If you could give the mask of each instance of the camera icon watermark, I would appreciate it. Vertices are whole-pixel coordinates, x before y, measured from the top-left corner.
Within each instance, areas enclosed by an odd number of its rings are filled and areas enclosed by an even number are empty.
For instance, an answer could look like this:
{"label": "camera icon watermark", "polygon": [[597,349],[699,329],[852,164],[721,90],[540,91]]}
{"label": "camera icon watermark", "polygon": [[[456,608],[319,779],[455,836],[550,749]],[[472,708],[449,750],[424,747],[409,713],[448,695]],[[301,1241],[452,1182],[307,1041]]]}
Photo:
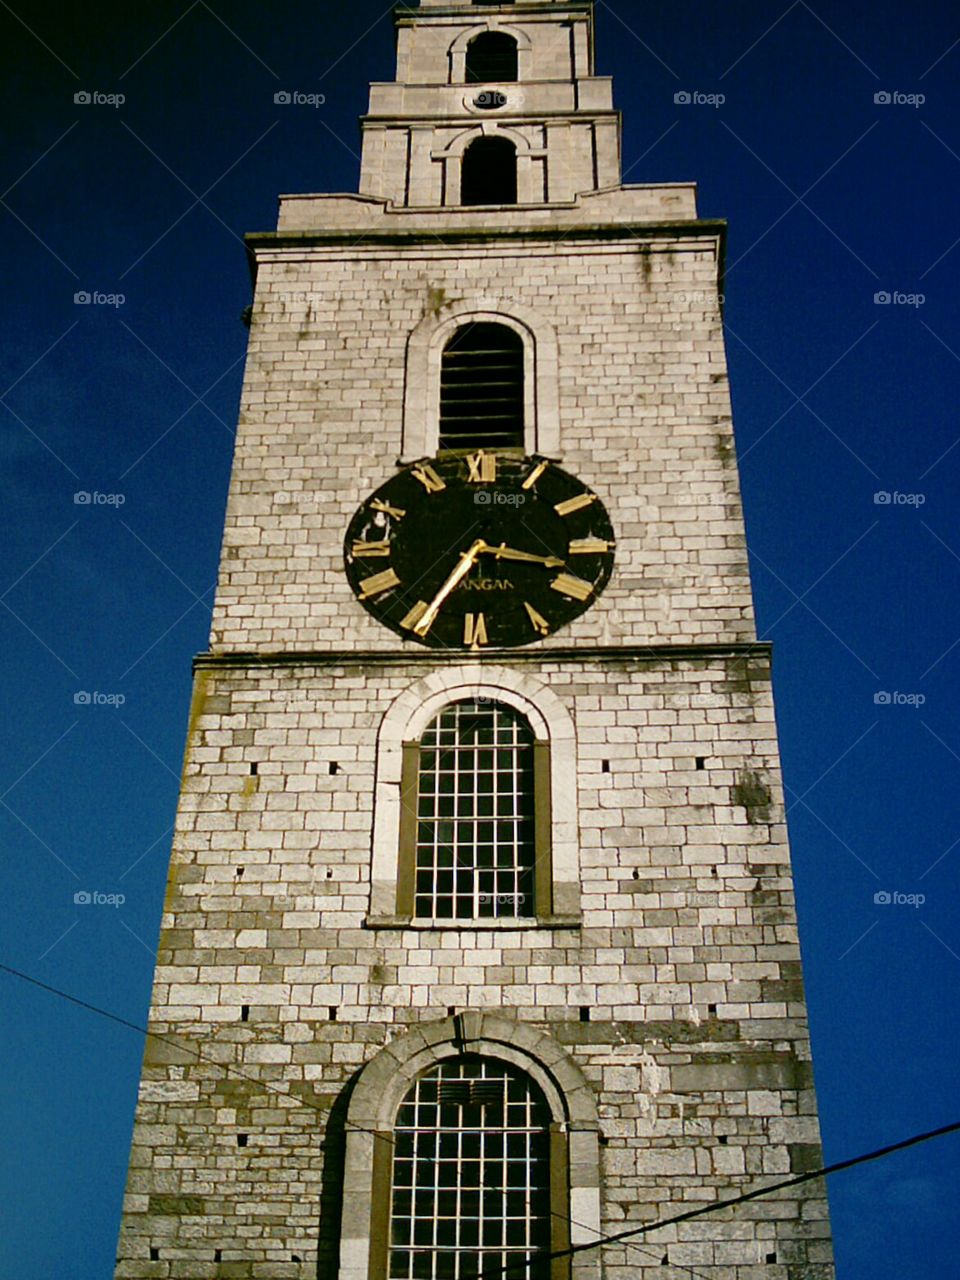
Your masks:
{"label": "camera icon watermark", "polygon": [[896,91],[878,91],[873,94],[874,105],[903,105],[918,108],[926,102],[926,96],[922,93],[907,93]]}
{"label": "camera icon watermark", "polygon": [[897,891],[876,891],[873,896],[874,903],[878,905],[904,905],[918,908],[926,902],[925,894],[907,894]]}
{"label": "camera icon watermark", "polygon": [[475,492],[473,500],[476,506],[511,506],[518,507],[524,505],[527,499],[526,494],[486,489]]}
{"label": "camera icon watermark", "polygon": [[722,93],[707,93],[697,90],[691,91],[676,91],[673,96],[674,105],[683,105],[708,106],[718,108],[726,102],[726,95]]}
{"label": "camera icon watermark", "polygon": [[126,101],[126,96],[121,93],[107,93],[96,91],[78,91],[73,94],[73,101],[75,105],[85,105],[110,106],[116,109],[123,105]]}
{"label": "camera icon watermark", "polygon": [[116,309],[124,305],[126,301],[125,295],[120,293],[108,293],[97,291],[80,290],[75,292],[73,296],[74,305],[87,306],[108,306]]}
{"label": "camera icon watermark", "polygon": [[919,693],[903,693],[899,691],[877,691],[873,696],[873,703],[878,706],[909,706],[917,708],[923,706],[927,702],[926,695]]}
{"label": "camera icon watermark", "polygon": [[493,110],[502,108],[508,105],[509,100],[506,94],[499,90],[483,90],[472,98],[472,105],[479,110]]}
{"label": "camera icon watermark", "polygon": [[119,707],[124,705],[126,701],[126,696],[120,693],[104,693],[97,691],[80,690],[73,693],[73,701],[76,706],[106,706]]}
{"label": "camera icon watermark", "polygon": [[908,293],[901,291],[893,291],[881,290],[874,293],[873,298],[874,305],[881,305],[908,306],[916,309],[925,304],[926,296],[921,293]]}
{"label": "camera icon watermark", "polygon": [[290,91],[276,91],[273,96],[273,102],[277,105],[288,105],[309,106],[315,109],[326,104],[326,95],[317,93],[307,93],[297,90]]}
{"label": "camera icon watermark", "polygon": [[73,896],[73,902],[77,905],[110,906],[117,908],[123,905],[126,899],[124,894],[105,893],[98,891],[76,891]]}
{"label": "camera icon watermark", "polygon": [[902,493],[898,491],[876,491],[873,496],[873,505],[884,506],[907,506],[917,508],[924,505],[926,501],[925,493]]}
{"label": "camera icon watermark", "polygon": [[96,491],[76,491],[73,496],[73,505],[92,506],[106,506],[119,507],[125,504],[126,499],[124,494],[109,494]]}

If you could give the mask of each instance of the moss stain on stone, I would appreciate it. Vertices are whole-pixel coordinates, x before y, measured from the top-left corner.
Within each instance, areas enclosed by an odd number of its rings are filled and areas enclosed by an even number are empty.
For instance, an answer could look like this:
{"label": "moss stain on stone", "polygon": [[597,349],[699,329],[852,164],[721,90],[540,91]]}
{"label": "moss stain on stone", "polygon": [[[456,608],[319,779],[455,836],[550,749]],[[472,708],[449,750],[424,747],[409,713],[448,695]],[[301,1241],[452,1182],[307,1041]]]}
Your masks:
{"label": "moss stain on stone", "polygon": [[768,787],[759,774],[750,770],[742,770],[732,790],[733,804],[745,808],[749,824],[762,824],[770,821],[770,807],[772,803],[772,796]]}

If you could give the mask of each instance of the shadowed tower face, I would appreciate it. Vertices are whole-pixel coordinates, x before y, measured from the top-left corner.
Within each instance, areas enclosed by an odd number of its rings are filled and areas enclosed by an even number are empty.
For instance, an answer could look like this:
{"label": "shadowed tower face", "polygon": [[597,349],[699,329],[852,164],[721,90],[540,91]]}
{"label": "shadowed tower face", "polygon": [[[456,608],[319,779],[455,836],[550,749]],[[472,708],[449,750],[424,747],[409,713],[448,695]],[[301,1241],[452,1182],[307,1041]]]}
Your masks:
{"label": "shadowed tower face", "polygon": [[539,1280],[652,1280],[674,1265],[714,1280],[833,1280],[829,1228],[821,1184],[675,1227],[656,1244],[579,1246],[818,1165],[819,1144],[767,649],[755,639],[718,295],[724,225],[699,219],[691,184],[623,185],[611,81],[594,73],[592,4],[554,0],[422,4],[397,10],[397,78],[371,86],[358,194],[283,196],[278,230],[248,237],[257,270],[247,366],[209,651],[197,658],[187,746],[116,1273],[131,1279],[476,1280],[517,1273]]}

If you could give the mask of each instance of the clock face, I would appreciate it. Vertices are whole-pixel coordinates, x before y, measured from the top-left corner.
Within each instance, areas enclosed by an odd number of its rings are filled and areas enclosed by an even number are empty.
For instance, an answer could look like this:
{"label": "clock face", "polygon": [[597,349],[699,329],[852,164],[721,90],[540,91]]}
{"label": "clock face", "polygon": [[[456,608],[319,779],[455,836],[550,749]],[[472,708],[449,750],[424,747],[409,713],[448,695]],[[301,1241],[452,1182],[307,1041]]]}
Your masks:
{"label": "clock face", "polygon": [[432,647],[477,649],[526,645],[549,635],[587,610],[607,584],[613,564],[614,537],[608,515],[599,498],[574,477],[546,460],[480,451],[472,454],[447,454],[406,467],[365,501],[349,524],[345,546],[346,572],[352,588],[365,609],[401,636]]}

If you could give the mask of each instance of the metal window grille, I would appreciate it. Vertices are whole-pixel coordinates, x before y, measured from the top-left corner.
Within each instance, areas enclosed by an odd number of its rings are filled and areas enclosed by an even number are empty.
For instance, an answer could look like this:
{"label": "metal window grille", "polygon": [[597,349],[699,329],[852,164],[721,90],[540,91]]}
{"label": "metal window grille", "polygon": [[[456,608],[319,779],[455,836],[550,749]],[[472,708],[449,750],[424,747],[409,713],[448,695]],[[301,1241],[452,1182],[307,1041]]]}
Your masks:
{"label": "metal window grille", "polygon": [[534,916],[534,737],[528,722],[505,704],[462,701],[447,706],[425,730],[420,743],[417,806],[417,831],[414,911],[417,917],[471,919]]}
{"label": "metal window grille", "polygon": [[550,1250],[549,1112],[540,1090],[522,1072],[493,1059],[466,1056],[438,1065],[419,1078],[402,1103],[397,1116],[394,1143],[389,1280],[483,1280],[483,1276],[499,1277],[510,1264],[530,1280],[548,1280],[550,1262],[537,1256]]}
{"label": "metal window grille", "polygon": [[472,323],[461,327],[446,346],[442,356],[440,394],[440,449],[484,447],[490,449],[522,446],[524,421],[524,351],[522,339],[513,329],[494,323]]}
{"label": "metal window grille", "polygon": [[466,83],[516,82],[518,76],[518,45],[514,38],[504,33],[496,32],[484,32],[468,44],[466,59]]}
{"label": "metal window grille", "polygon": [[518,202],[517,157],[516,146],[508,139],[500,137],[480,137],[467,147],[462,159],[460,204],[466,206],[491,205],[514,205]]}

